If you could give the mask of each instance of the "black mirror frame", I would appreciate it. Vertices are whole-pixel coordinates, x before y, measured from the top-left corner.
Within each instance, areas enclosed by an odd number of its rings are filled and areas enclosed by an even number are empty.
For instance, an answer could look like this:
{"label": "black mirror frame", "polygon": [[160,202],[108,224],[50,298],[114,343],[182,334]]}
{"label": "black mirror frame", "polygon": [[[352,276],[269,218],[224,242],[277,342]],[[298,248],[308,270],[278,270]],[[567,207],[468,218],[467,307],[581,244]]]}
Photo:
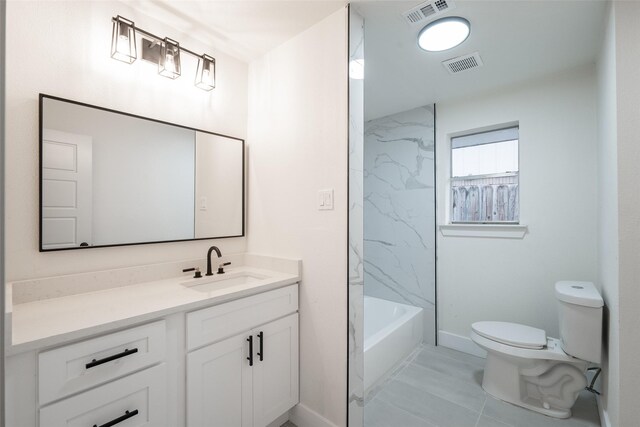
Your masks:
{"label": "black mirror frame", "polygon": [[[39,200],[39,224],[38,222],[39,232],[38,236],[39,242],[39,252],[48,252],[109,247],[130,246],[150,244],[206,240],[245,237],[246,232],[246,151],[245,140],[240,138],[218,133],[199,129],[151,118],[81,102],[77,101],[40,93],[39,96],[39,147],[38,170]],[[223,137],[239,141],[242,145],[242,232],[238,235],[219,236],[199,238],[185,239],[124,243],[104,245],[82,246],[65,248],[43,249],[42,243],[43,229],[43,224],[42,220],[43,210],[42,204],[43,200],[42,168],[43,144],[43,107],[45,99],[48,99],[65,102],[140,119],[199,132]]]}

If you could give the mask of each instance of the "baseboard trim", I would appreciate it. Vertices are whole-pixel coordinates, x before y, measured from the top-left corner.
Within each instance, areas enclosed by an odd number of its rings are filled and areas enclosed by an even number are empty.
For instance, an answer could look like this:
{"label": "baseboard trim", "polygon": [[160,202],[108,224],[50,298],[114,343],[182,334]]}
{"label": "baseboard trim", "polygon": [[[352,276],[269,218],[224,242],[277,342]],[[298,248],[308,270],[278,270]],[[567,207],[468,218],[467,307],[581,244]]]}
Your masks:
{"label": "baseboard trim", "polygon": [[292,408],[289,413],[289,420],[297,426],[300,427],[339,427],[320,415],[303,404],[298,403],[294,408]]}
{"label": "baseboard trim", "polygon": [[486,351],[482,349],[469,338],[441,330],[438,333],[438,345],[469,354],[479,357],[486,358]]}
{"label": "baseboard trim", "polygon": [[601,400],[601,396],[600,395],[596,395],[596,399],[599,415],[600,417],[601,427],[612,427],[607,411],[604,408]]}
{"label": "baseboard trim", "polygon": [[280,427],[289,420],[289,414],[287,411],[286,413],[282,415],[268,425],[267,427]]}

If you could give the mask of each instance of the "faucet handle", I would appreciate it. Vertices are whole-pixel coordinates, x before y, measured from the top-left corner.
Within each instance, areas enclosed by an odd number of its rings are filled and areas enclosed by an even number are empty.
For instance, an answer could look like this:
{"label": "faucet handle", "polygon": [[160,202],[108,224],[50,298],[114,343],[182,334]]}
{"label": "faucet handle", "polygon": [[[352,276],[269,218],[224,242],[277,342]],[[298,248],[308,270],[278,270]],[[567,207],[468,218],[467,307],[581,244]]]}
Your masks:
{"label": "faucet handle", "polygon": [[191,267],[193,268],[188,268],[181,270],[184,272],[196,271],[195,272],[193,278],[201,278],[202,276],[199,267]]}
{"label": "faucet handle", "polygon": [[223,274],[225,273],[224,269],[224,265],[225,266],[231,265],[231,262],[227,262],[219,265],[218,269],[217,274]]}

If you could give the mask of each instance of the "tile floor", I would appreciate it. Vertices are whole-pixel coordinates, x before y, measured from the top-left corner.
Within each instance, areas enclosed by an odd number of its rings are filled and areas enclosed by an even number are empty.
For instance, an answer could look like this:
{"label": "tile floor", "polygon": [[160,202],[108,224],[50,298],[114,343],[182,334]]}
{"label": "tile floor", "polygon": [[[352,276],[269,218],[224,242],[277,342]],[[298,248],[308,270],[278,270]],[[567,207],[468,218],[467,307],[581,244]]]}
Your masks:
{"label": "tile floor", "polygon": [[391,374],[389,378],[372,390],[367,399],[365,407],[365,427],[582,427],[600,427],[595,398],[591,393],[584,391],[574,406],[572,419],[561,420],[549,417],[499,401],[486,394],[481,387],[484,359],[444,348],[424,345],[416,351]]}

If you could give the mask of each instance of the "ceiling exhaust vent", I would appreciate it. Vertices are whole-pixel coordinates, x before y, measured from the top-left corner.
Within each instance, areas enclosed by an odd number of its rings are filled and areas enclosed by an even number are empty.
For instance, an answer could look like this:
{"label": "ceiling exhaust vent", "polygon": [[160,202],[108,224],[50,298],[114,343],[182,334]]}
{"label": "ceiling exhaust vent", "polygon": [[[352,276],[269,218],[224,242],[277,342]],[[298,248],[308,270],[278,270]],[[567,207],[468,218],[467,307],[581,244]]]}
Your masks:
{"label": "ceiling exhaust vent", "polygon": [[428,1],[423,3],[402,14],[408,23],[414,25],[423,24],[453,9],[455,6],[452,0],[436,0],[432,1]]}
{"label": "ceiling exhaust vent", "polygon": [[450,74],[456,74],[473,69],[480,67],[484,65],[482,60],[478,52],[474,52],[474,53],[461,56],[450,59],[442,62],[444,66]]}

